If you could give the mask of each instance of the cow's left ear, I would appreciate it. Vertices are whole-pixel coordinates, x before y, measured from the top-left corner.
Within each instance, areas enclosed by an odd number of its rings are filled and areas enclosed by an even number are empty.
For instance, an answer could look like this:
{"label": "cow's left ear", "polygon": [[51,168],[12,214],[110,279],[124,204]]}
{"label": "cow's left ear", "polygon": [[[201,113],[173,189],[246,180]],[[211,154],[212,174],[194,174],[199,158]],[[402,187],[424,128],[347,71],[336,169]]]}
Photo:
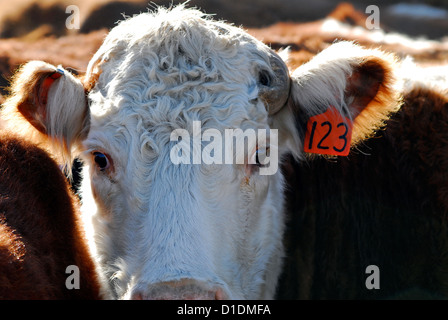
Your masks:
{"label": "cow's left ear", "polygon": [[286,148],[299,158],[306,152],[339,155],[347,155],[350,147],[371,136],[376,130],[382,126],[391,113],[397,111],[401,104],[401,97],[399,87],[394,76],[394,70],[397,66],[397,60],[394,55],[385,53],[379,50],[366,49],[349,42],[341,42],[332,45],[317,55],[310,61],[296,69],[291,75],[291,88],[288,103],[279,113],[273,116],[273,127],[278,127],[281,139],[285,142]]}
{"label": "cow's left ear", "polygon": [[71,163],[71,151],[87,132],[88,128],[89,115],[84,88],[80,80],[61,67],[58,68],[50,64],[40,61],[31,61],[22,66],[13,78],[10,96],[6,99],[1,112],[1,118],[5,121],[7,129],[17,133],[45,147],[65,163]]}

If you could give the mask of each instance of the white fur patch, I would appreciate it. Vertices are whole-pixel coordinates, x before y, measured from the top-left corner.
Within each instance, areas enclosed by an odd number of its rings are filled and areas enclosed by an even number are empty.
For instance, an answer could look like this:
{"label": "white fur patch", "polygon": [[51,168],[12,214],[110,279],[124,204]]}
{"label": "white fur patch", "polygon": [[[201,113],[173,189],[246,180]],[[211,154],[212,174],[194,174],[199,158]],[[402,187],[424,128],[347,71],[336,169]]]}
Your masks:
{"label": "white fur patch", "polygon": [[[96,198],[98,211],[93,214],[98,260],[108,279],[113,295],[118,298],[129,298],[137,291],[148,290],[156,283],[193,279],[221,287],[228,298],[243,299],[272,298],[281,264],[283,227],[282,198],[283,179],[280,174],[267,178],[254,173],[247,182],[243,165],[174,165],[170,160],[170,134],[175,129],[192,130],[192,121],[200,121],[203,129],[213,128],[222,132],[226,129],[236,128],[269,129],[267,112],[264,104],[257,99],[258,70],[269,68],[269,49],[240,29],[221,22],[214,21],[195,10],[185,9],[181,5],[170,10],[160,9],[155,13],[145,13],[122,22],[112,30],[89,64],[87,78],[99,74],[97,82],[89,95],[91,115],[90,132],[86,140],[84,156],[91,169],[90,177]],[[95,169],[91,153],[96,150],[106,153],[113,159],[114,172],[103,173]],[[91,184],[87,182],[83,184],[83,196],[89,197]]]}

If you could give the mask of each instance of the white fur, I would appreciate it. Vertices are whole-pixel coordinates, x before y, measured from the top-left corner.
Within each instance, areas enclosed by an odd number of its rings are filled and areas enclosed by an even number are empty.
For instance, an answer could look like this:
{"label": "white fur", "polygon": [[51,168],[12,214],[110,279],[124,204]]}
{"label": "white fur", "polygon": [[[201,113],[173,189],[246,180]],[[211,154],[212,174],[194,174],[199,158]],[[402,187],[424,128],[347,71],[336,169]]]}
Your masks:
{"label": "white fur", "polygon": [[84,92],[84,88],[81,82],[67,71],[61,68],[64,72],[64,76],[60,77],[50,88],[48,95],[46,125],[47,129],[47,133],[52,139],[57,140],[52,144],[63,146],[63,150],[62,154],[64,158],[64,162],[70,164],[73,160],[71,156],[74,148],[80,147],[78,145],[86,133],[84,129],[88,129],[88,108]]}
{"label": "white fur", "polygon": [[368,30],[360,26],[352,26],[331,18],[326,18],[323,22],[320,31],[329,36],[336,38],[340,37],[341,38],[362,39],[371,43],[380,44],[382,43],[392,45],[398,45],[417,52],[421,51],[438,49],[441,50],[446,50],[448,47],[448,41],[444,40],[440,41],[430,40],[422,37],[416,38],[412,38],[406,35],[394,32],[387,32],[382,29],[378,29]]}
{"label": "white fur", "polygon": [[416,86],[434,88],[438,92],[448,94],[448,64],[442,65],[431,66],[427,66],[423,67],[414,62],[414,60],[410,57],[408,57],[404,60],[403,60],[397,72],[399,76],[403,81],[404,86],[403,91],[409,91],[415,88]]}
{"label": "white fur", "polygon": [[[120,23],[109,35],[89,65],[87,77],[100,69],[101,74],[95,87],[89,95],[91,110],[91,125],[89,135],[85,143],[85,161],[90,164],[90,179],[84,179],[83,197],[90,197],[90,181],[97,195],[98,211],[93,216],[98,257],[101,266],[111,280],[109,284],[115,298],[128,298],[136,291],[149,291],[150,286],[158,283],[189,278],[220,286],[230,299],[272,298],[281,263],[283,224],[282,176],[266,177],[254,173],[246,185],[244,165],[172,165],[169,156],[172,144],[169,139],[172,130],[182,128],[191,132],[192,120],[201,120],[203,129],[214,128],[222,132],[228,128],[269,129],[267,113],[262,102],[256,99],[258,70],[269,65],[268,49],[237,28],[205,18],[197,11],[183,9],[181,5],[168,12],[160,8],[157,14],[142,14]],[[111,175],[95,170],[91,154],[94,149],[110,154],[116,171]]]}

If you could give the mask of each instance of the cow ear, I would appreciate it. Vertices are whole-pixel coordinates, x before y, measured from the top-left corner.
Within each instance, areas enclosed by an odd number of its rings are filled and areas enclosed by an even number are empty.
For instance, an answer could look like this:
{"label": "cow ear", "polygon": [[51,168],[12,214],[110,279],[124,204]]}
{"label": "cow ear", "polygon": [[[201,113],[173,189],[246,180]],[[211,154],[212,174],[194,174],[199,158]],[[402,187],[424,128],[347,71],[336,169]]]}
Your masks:
{"label": "cow ear", "polygon": [[[396,57],[378,50],[365,49],[350,42],[341,42],[332,45],[317,55],[310,61],[296,69],[291,75],[291,90],[287,106],[281,111],[274,121],[278,123],[289,151],[299,158],[306,152],[320,153],[318,144],[322,144],[322,154],[347,155],[350,148],[361,141],[370,137],[378,128],[382,127],[390,114],[398,110],[401,104],[400,91],[394,76],[394,69],[397,63]],[[339,131],[330,132],[342,123],[345,123]],[[347,149],[342,153],[338,153],[342,148],[348,140]],[[314,136],[315,130],[323,129],[320,135]],[[335,136],[336,145],[332,145],[331,135]]]}
{"label": "cow ear", "polygon": [[65,163],[71,161],[71,151],[87,132],[89,118],[85,92],[82,83],[65,69],[40,61],[31,61],[22,66],[13,78],[10,95],[5,102],[1,117],[5,120],[7,128],[41,144],[61,157]]}

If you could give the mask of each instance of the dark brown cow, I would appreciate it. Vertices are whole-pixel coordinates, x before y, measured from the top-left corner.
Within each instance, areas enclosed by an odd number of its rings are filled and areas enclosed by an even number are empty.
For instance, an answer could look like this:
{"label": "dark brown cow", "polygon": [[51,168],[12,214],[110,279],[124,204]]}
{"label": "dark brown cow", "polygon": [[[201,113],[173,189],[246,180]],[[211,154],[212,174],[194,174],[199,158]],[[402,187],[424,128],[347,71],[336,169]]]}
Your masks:
{"label": "dark brown cow", "polygon": [[[78,202],[68,189],[68,185],[58,166],[46,152],[31,144],[4,134],[0,135],[0,299],[100,299],[100,290],[93,262],[89,254],[82,231],[78,222]],[[79,289],[66,286],[66,281],[74,285],[76,280],[68,278],[78,272],[68,266],[75,266],[79,268]]]}
{"label": "dark brown cow", "polygon": [[[288,183],[287,200],[289,221],[285,238],[287,252],[284,271],[278,290],[278,298],[320,299],[417,298],[448,298],[448,95],[430,87],[417,86],[407,91],[402,108],[388,120],[384,130],[377,132],[375,137],[365,142],[348,156],[331,159],[315,159],[306,163],[299,164],[290,159],[284,168]],[[379,289],[368,289],[365,284],[371,272],[365,272],[369,265],[377,265],[379,272]]]}

